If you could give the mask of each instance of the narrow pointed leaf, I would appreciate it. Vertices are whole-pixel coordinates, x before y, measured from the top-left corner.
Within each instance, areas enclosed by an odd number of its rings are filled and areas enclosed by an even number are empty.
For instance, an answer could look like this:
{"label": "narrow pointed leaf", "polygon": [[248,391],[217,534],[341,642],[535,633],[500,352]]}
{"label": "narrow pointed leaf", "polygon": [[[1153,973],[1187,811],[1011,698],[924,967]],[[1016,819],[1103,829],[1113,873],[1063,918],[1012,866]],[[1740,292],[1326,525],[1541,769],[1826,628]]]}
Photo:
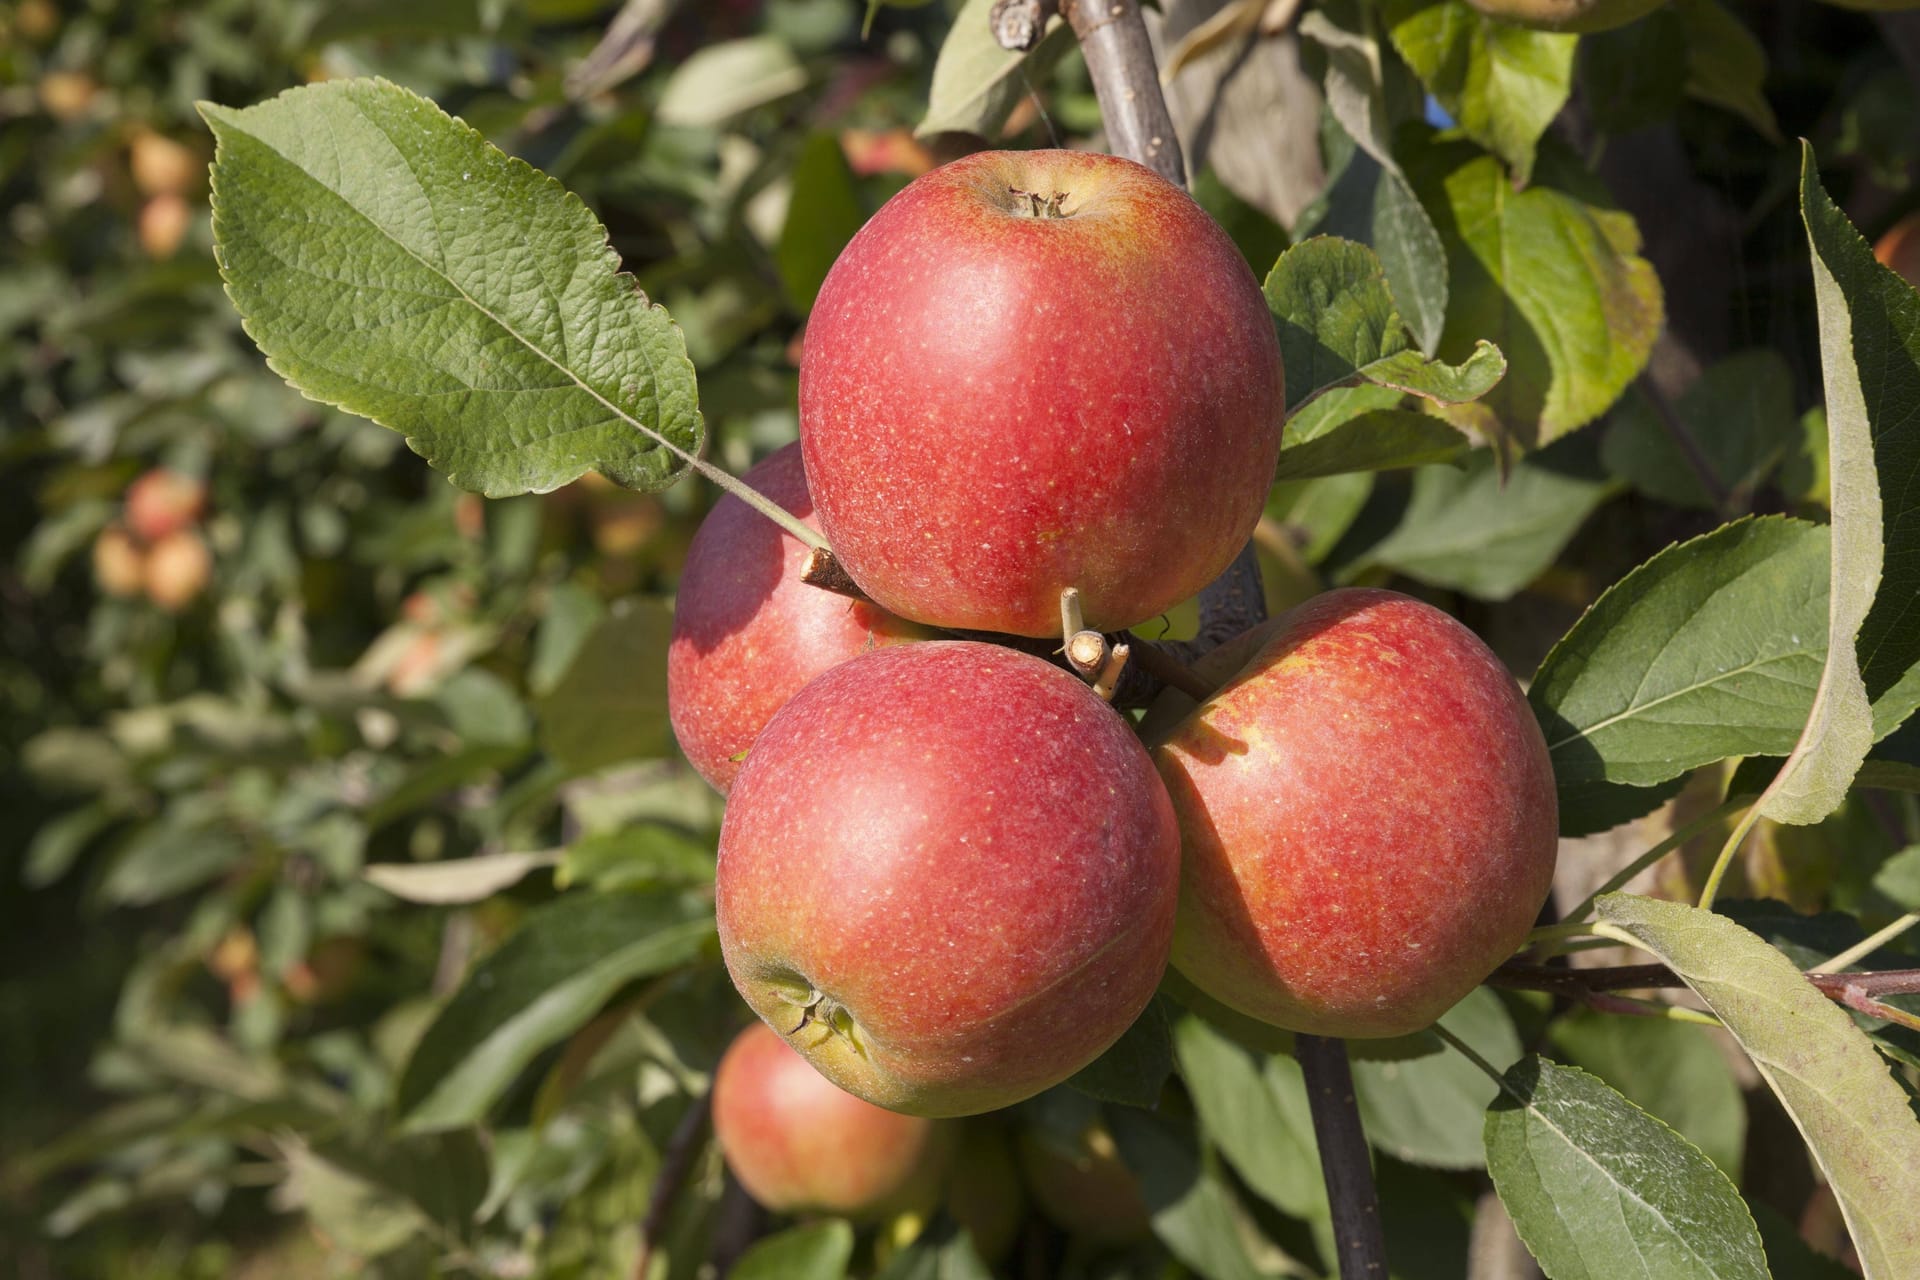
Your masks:
{"label": "narrow pointed leaf", "polygon": [[551,490],[593,469],[631,488],[656,489],[671,484],[703,440],[693,372],[680,331],[618,268],[603,228],[577,197],[421,97],[383,80],[354,79],[297,88],[244,111],[201,104],[217,140],[213,196],[216,251],[230,296],[273,369],[310,398],[352,411],[405,434],[411,447],[460,486],[492,496]]}
{"label": "narrow pointed leaf", "polygon": [[1841,1009],[1819,994],[1786,956],[1731,920],[1689,906],[1614,893],[1600,898],[1595,911],[1608,935],[1644,948],[1669,965],[1708,1005],[1740,1043],[1798,1127],[1839,1202],[1868,1280],[1889,1280],[1920,1275],[1920,1122],[1868,1038]]}
{"label": "narrow pointed leaf", "polygon": [[1501,1094],[1486,1115],[1485,1138],[1490,1174],[1521,1238],[1554,1280],[1767,1280],[1769,1273],[1757,1227],[1731,1181],[1691,1143],[1587,1072],[1528,1056],[1507,1071]]}

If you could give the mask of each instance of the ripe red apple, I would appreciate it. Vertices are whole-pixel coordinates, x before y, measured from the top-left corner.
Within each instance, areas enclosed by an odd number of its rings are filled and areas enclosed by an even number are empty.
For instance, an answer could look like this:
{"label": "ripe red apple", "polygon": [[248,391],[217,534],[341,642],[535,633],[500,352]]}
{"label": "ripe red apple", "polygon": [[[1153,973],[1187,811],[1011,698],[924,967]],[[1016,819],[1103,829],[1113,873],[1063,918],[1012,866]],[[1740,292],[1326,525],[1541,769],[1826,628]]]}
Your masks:
{"label": "ripe red apple", "polygon": [[1875,258],[1916,288],[1920,288],[1920,210],[1907,215],[1882,235],[1875,246]]}
{"label": "ripe red apple", "polygon": [[[809,551],[763,515],[730,495],[722,497],[704,520],[689,549],[676,598],[673,634],[668,651],[668,698],[671,723],[688,761],[723,795],[730,790],[745,753],[773,714],[818,674],[864,651],[931,634],[872,605],[808,585],[799,580]],[[745,482],[817,529],[798,446],[790,444],[746,472]]]}
{"label": "ripe red apple", "polygon": [[1549,757],[1539,728],[1510,673],[1470,630],[1432,606],[1387,590],[1342,590],[1324,593],[1289,613],[1238,675],[1183,722],[1154,754],[1182,824],[1182,895],[1173,964],[1204,993],[1242,1013],[1291,1030],[1341,1037],[1394,1036],[1425,1027],[1479,983],[1522,943],[1549,891],[1556,854],[1557,800]]}
{"label": "ripe red apple", "polygon": [[1274,325],[1258,284],[1231,240],[1183,191],[1131,161],[1087,152],[1032,151],[976,153],[920,177],[888,202],[848,245],[826,278],[808,323],[800,374],[801,435],[808,480],[828,538],[851,577],[882,607],[929,625],[1041,636],[1058,634],[1060,590],[1079,587],[1088,625],[1109,631],[1144,621],[1197,592],[1233,559],[1257,523],[1272,477],[1284,414],[1283,375]]}
{"label": "ripe red apple", "polygon": [[871,651],[825,672],[787,703],[762,732],[734,785],[720,835],[716,906],[721,947],[735,984],[750,1005],[832,1081],[880,1106],[925,1115],[961,1115],[1009,1105],[1063,1080],[1105,1050],[1139,1016],[1164,971],[1178,883],[1178,833],[1163,787],[1128,723],[1071,675],[1031,655],[975,641],[932,641]]}
{"label": "ripe red apple", "polygon": [[145,552],[125,530],[117,525],[108,525],[97,537],[92,548],[92,566],[97,585],[107,594],[120,597],[129,597],[141,593],[145,582]]}
{"label": "ripe red apple", "polygon": [[171,612],[181,611],[203,592],[211,576],[212,564],[210,552],[200,534],[190,529],[183,529],[169,534],[152,545],[147,552],[144,568],[145,590],[154,603]]}
{"label": "ripe red apple", "polygon": [[1151,1232],[1151,1217],[1138,1176],[1123,1162],[1111,1134],[1097,1123],[1080,1132],[1068,1151],[1030,1130],[1021,1132],[1018,1150],[1022,1169],[1043,1214],[1064,1230],[1100,1245],[1120,1245],[1144,1238]]}
{"label": "ripe red apple", "polygon": [[951,1149],[950,1136],[938,1122],[885,1110],[847,1093],[824,1078],[774,1032],[758,1022],[740,1033],[723,1056],[714,1079],[712,1098],[714,1132],[729,1168],[758,1203],[775,1212],[815,1211],[869,1218],[932,1201]]}
{"label": "ripe red apple", "polygon": [[207,490],[199,479],[168,468],[153,468],[135,479],[125,492],[125,520],[135,536],[148,543],[157,543],[171,534],[195,523],[203,514]]}

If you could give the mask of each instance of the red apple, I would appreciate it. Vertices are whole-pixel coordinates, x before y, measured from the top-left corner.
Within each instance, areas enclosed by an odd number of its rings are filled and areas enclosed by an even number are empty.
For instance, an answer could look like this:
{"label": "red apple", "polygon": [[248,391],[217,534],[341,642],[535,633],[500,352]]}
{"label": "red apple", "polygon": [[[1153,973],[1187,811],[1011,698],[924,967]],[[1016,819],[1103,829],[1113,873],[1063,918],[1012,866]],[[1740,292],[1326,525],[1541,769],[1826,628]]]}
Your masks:
{"label": "red apple", "polygon": [[[801,583],[808,550],[760,513],[731,495],[721,498],[703,522],[689,549],[676,599],[673,634],[667,655],[669,716],[683,752],[698,771],[723,795],[730,790],[745,753],[770,718],[816,675],[866,650],[926,636],[930,633],[872,605]],[[798,447],[790,444],[745,473],[746,483],[817,529]]]}
{"label": "red apple", "polygon": [[130,535],[118,525],[108,525],[96,538],[92,551],[92,565],[97,586],[106,594],[121,597],[137,596],[143,589],[145,581],[145,553]]}
{"label": "red apple", "polygon": [[951,1146],[938,1122],[881,1109],[836,1087],[763,1024],[753,1024],[736,1038],[721,1060],[714,1080],[712,1098],[714,1132],[729,1167],[755,1201],[775,1212],[816,1211],[867,1218],[932,1201]]}
{"label": "red apple", "polygon": [[1155,754],[1182,826],[1182,894],[1173,965],[1206,994],[1242,1013],[1296,1031],[1343,1037],[1397,1036],[1424,1027],[1465,995],[1522,943],[1549,891],[1556,854],[1557,799],[1543,735],[1512,677],[1476,635],[1436,608],[1387,590],[1343,590],[1324,593],[1289,613],[1238,675],[1184,721]]}
{"label": "red apple", "polygon": [[206,496],[205,486],[199,479],[169,468],[154,468],[137,477],[128,488],[125,497],[126,522],[136,537],[148,543],[155,543],[196,522],[204,511]]}
{"label": "red apple", "polygon": [[1069,1151],[1029,1130],[1020,1135],[1019,1154],[1023,1171],[1043,1214],[1067,1232],[1101,1245],[1123,1244],[1144,1238],[1151,1232],[1151,1217],[1139,1179],[1122,1160],[1110,1132],[1097,1123],[1078,1134]]}
{"label": "red apple", "polygon": [[170,258],[178,251],[191,226],[194,212],[183,196],[169,193],[156,196],[146,201],[139,212],[136,230],[142,249],[150,258],[160,262]]}
{"label": "red apple", "polygon": [[1881,263],[1901,276],[1911,285],[1920,289],[1920,210],[1909,214],[1884,233],[1875,246],[1875,256]]}
{"label": "red apple", "polygon": [[180,612],[204,591],[211,576],[212,564],[210,552],[198,533],[189,528],[169,534],[152,545],[147,552],[144,568],[145,590],[154,603],[171,612]]}
{"label": "red apple", "polygon": [[922,176],[893,198],[854,238],[830,271],[809,319],[800,373],[801,436],[808,479],[828,538],[847,571],[870,597],[893,612],[931,625],[1041,636],[1058,634],[1060,590],[1080,588],[1088,625],[1110,631],[1144,621],[1197,592],[1227,565],[1252,533],[1273,477],[1285,399],[1275,327],[1258,284],[1231,240],[1185,193],[1135,162],[1068,150],[976,153]]}
{"label": "red apple", "polygon": [[961,1115],[1009,1105],[1067,1078],[1116,1040],[1145,1006],[1164,971],[1178,883],[1178,835],[1164,789],[1127,722],[1071,675],[1031,655],[975,641],[931,641],[867,652],[815,678],[766,725],[735,784],[721,829],[716,903],[721,946],[733,980],[750,1005],[831,1080],[878,1105],[924,1115]]}

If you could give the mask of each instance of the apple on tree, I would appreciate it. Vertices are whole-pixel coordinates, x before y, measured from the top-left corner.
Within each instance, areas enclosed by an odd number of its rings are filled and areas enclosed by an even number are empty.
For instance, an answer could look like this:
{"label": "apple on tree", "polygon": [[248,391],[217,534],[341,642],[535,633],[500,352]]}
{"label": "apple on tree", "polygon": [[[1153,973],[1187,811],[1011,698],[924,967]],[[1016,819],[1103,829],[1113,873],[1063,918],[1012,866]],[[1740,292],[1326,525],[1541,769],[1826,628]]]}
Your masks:
{"label": "apple on tree", "polygon": [[1074,676],[1031,655],[976,641],[930,641],[875,650],[834,667],[808,684],[766,725],[735,782],[720,834],[716,904],[721,949],[734,983],[751,1006],[833,1082],[881,1106],[928,1116],[961,1115],[1011,1104],[1065,1079],[1116,1041],[1150,1000],[1167,963],[1178,881],[1178,833],[1166,792],[1129,724]]}
{"label": "apple on tree", "polygon": [[[678,589],[667,661],[669,717],[678,742],[695,769],[723,795],[730,790],[743,756],[772,715],[818,674],[866,650],[930,635],[872,604],[811,587],[799,579],[809,550],[738,498],[726,494],[714,505],[691,543]],[[774,502],[816,528],[798,445],[788,445],[747,472],[743,480]]]}
{"label": "apple on tree", "polygon": [[1348,589],[1323,593],[1277,620],[1241,672],[1180,723],[1154,753],[1182,827],[1182,891],[1172,964],[1205,994],[1242,1013],[1287,1029],[1340,1037],[1391,1037],[1427,1027],[1522,944],[1550,890],[1557,846],[1557,799],[1550,759],[1537,723],[1510,673],[1471,631],[1438,609],[1392,591]]}
{"label": "apple on tree", "polygon": [[816,1211],[867,1219],[932,1203],[951,1153],[951,1137],[940,1122],[886,1110],[845,1092],[824,1078],[769,1028],[757,1022],[740,1033],[722,1057],[713,1082],[712,1112],[715,1135],[727,1164],[754,1200],[772,1211],[786,1213]]}
{"label": "apple on tree", "polygon": [[180,612],[204,591],[212,575],[212,558],[204,539],[194,529],[181,529],[170,533],[153,544],[147,551],[144,563],[144,587],[153,602],[169,612]]}
{"label": "apple on tree", "polygon": [[980,152],[923,175],[890,200],[852,240],[828,273],[810,317],[800,372],[800,431],[807,477],[825,534],[846,571],[868,596],[895,614],[935,626],[1041,636],[1058,634],[1061,589],[1078,587],[1089,626],[1109,632],[1141,622],[1196,593],[1230,564],[1256,525],[1272,478],[1283,423],[1283,374],[1274,324],[1258,284],[1230,237],[1183,191],[1140,165],[1117,157],[1069,151]]}
{"label": "apple on tree", "polygon": [[205,512],[206,487],[199,479],[171,468],[157,467],[142,474],[129,485],[124,500],[127,525],[135,536],[147,544],[155,543],[197,522]]}

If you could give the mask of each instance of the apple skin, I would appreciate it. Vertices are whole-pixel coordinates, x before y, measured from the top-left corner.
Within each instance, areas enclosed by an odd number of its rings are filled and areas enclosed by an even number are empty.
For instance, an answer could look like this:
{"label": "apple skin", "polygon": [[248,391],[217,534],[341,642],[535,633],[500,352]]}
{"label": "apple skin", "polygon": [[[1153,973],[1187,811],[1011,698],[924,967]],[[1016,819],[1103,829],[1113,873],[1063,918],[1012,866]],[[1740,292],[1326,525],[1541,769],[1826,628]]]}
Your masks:
{"label": "apple skin", "polygon": [[1352,1038],[1396,1036],[1425,1027],[1470,991],[1523,942],[1549,892],[1557,849],[1557,796],[1545,739],[1510,673],[1470,630],[1430,605],[1390,591],[1349,589],[1323,593],[1289,613],[1240,673],[1183,722],[1154,753],[1182,826],[1183,879],[1173,966],[1206,994],[1237,1011],[1288,1030]]}
{"label": "apple skin", "polygon": [[[871,604],[807,585],[799,579],[809,551],[762,514],[728,494],[707,515],[691,544],[679,585],[667,662],[669,716],[681,748],[696,770],[723,795],[729,793],[745,753],[773,714],[816,675],[866,650],[931,635],[926,629],[904,621]],[[816,529],[798,445],[788,445],[745,473],[745,482]]]}
{"label": "apple skin", "polygon": [[828,1081],[764,1024],[755,1023],[739,1034],[722,1057],[712,1087],[714,1133],[729,1167],[756,1202],[777,1213],[818,1212],[870,1218],[916,1204],[931,1204],[952,1150],[951,1136],[940,1122],[886,1111],[847,1093]]}
{"label": "apple skin", "polygon": [[[1284,380],[1275,328],[1259,286],[1231,239],[1185,193],[1134,162],[1089,152],[1032,151],[976,153],[921,176],[894,197],[856,235],[828,273],[809,320],[800,370],[800,430],[808,479],[829,541],[852,578],[882,607],[930,626],[1058,636],[1060,590],[1079,587],[1088,626],[1111,631],[1147,620],[1198,591],[1224,569],[1252,533],[1270,486],[1282,428]],[[1048,216],[1015,191],[1062,197],[1061,216]]]}
{"label": "apple skin", "polygon": [[749,1004],[832,1081],[880,1106],[927,1116],[965,1115],[1010,1105],[1065,1079],[1112,1045],[1145,1007],[1164,972],[1178,887],[1178,833],[1164,789],[1128,723],[1073,676],[1031,655],[975,641],[931,641],[867,652],[820,675],[776,714],[756,742],[729,799],[720,835],[716,903],[721,948],[734,983]]}
{"label": "apple skin", "polygon": [[205,510],[206,486],[195,477],[167,468],[155,468],[142,474],[129,485],[125,495],[125,513],[127,525],[136,537],[147,543],[156,543],[198,521]]}
{"label": "apple skin", "polygon": [[1070,1154],[1030,1130],[1021,1132],[1018,1148],[1021,1167],[1044,1216],[1066,1231],[1100,1246],[1116,1246],[1142,1239],[1151,1233],[1151,1217],[1138,1176],[1124,1163],[1109,1131],[1097,1123],[1080,1133]]}
{"label": "apple skin", "polygon": [[145,552],[125,530],[117,525],[109,525],[97,536],[92,549],[92,565],[96,583],[104,593],[117,597],[132,597],[141,593],[145,583]]}
{"label": "apple skin", "polygon": [[1920,211],[1909,214],[1884,233],[1874,246],[1876,259],[1915,287],[1920,289]]}

